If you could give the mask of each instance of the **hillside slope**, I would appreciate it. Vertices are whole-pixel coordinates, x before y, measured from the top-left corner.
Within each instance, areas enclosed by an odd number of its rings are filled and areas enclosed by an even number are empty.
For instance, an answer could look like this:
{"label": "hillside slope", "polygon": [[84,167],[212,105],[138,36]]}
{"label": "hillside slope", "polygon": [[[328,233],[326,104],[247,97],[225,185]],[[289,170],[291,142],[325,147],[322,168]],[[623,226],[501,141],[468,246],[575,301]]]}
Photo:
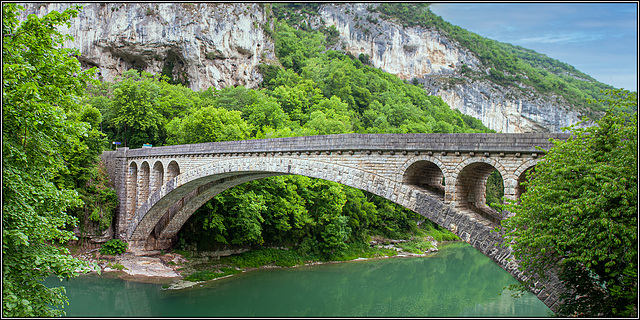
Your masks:
{"label": "hillside slope", "polygon": [[[422,84],[428,93],[439,96],[453,108],[479,119],[488,127],[498,132],[560,132],[561,128],[578,122],[581,116],[598,112],[585,106],[585,94],[566,81],[603,85],[576,70],[572,75],[563,68],[558,69],[553,59],[540,60],[541,55],[526,49],[496,42],[498,55],[485,54],[464,44],[470,33],[444,22],[424,7],[414,11],[424,15],[416,17],[405,14],[402,21],[393,16],[404,14],[386,4],[308,4],[309,10],[295,10],[297,6],[288,4],[204,3],[88,3],[66,31],[76,39],[66,45],[80,49],[80,59],[85,67],[98,66],[103,79],[109,81],[131,68],[164,74],[197,90],[241,85],[256,89],[263,79],[258,67],[262,64],[278,64],[274,51],[274,42],[263,28],[278,14],[287,18],[290,23],[317,28],[333,26],[339,33],[337,41],[329,48],[368,58],[371,65],[417,84]],[[523,66],[522,62],[549,70],[548,75],[562,74],[564,78],[537,86],[539,75],[520,71],[512,66]],[[63,11],[70,3],[28,3],[24,12],[42,15],[52,10]],[[513,62],[505,67],[495,65],[498,57]],[[425,16],[433,25],[424,24]]]}

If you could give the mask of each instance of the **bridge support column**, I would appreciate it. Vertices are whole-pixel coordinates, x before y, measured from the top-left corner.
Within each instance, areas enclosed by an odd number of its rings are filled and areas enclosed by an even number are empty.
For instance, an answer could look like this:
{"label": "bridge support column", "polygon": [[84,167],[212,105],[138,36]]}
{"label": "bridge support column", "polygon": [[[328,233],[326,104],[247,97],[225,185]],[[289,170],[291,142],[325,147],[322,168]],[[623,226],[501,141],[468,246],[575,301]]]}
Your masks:
{"label": "bridge support column", "polygon": [[151,238],[146,240],[130,240],[126,242],[129,244],[128,248],[128,252],[131,252],[135,254],[140,253],[149,253],[150,251],[165,250],[171,249],[174,243],[174,239],[166,239],[168,238],[160,239],[155,239]]}
{"label": "bridge support column", "polygon": [[456,179],[452,177],[446,177],[445,179],[445,183],[444,190],[445,188],[444,203],[446,204],[450,204],[455,202],[455,189]]}
{"label": "bridge support column", "polygon": [[[506,204],[506,200],[510,200],[514,201],[517,200],[517,192],[518,184],[517,179],[512,177],[507,178],[503,180],[504,190],[504,194],[505,202]],[[503,219],[505,218],[512,217],[514,214],[510,212],[505,210],[503,213],[504,214]]]}
{"label": "bridge support column", "polygon": [[115,168],[116,172],[114,184],[117,191],[119,202],[118,207],[114,221],[115,230],[114,231],[114,236],[120,239],[124,239],[128,222],[125,218],[127,211],[127,181],[128,177],[127,154],[128,147],[121,147],[116,150],[116,155]]}

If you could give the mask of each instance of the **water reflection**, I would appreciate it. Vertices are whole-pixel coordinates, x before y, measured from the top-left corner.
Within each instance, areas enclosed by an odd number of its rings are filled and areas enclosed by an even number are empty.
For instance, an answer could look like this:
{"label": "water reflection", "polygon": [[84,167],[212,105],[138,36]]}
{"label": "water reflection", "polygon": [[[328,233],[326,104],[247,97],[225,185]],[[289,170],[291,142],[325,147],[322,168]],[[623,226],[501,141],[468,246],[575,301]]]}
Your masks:
{"label": "water reflection", "polygon": [[[531,294],[515,299],[502,288],[517,282],[510,275],[465,242],[445,245],[440,252],[431,257],[421,258],[398,258],[362,261],[285,269],[270,269],[254,271],[207,283],[201,287],[177,291],[162,291],[158,285],[127,282],[111,277],[85,277],[64,282],[71,304],[65,308],[68,316],[170,316],[179,317],[198,316],[221,317],[230,316],[263,317],[311,316],[324,317],[409,317],[484,316],[548,316],[549,309]],[[53,279],[47,282],[57,286],[61,283]]]}

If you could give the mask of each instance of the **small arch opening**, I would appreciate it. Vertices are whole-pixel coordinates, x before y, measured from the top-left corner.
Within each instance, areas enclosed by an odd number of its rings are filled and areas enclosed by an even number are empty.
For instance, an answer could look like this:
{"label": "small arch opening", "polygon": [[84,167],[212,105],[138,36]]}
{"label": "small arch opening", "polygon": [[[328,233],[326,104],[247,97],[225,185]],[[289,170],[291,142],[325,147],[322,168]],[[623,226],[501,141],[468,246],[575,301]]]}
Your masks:
{"label": "small arch opening", "polygon": [[504,189],[503,180],[501,175],[496,168],[489,164],[482,162],[476,162],[468,165],[461,171],[457,178],[455,191],[456,207],[472,211],[489,220],[498,224],[502,217],[501,213],[495,209],[496,204],[500,204],[504,195]]}
{"label": "small arch opening", "polygon": [[504,190],[504,182],[502,177],[498,170],[494,170],[487,179],[485,193],[486,205],[491,208],[497,211],[500,211],[499,205],[503,204]]}
{"label": "small arch opening", "polygon": [[164,182],[164,169],[162,163],[163,162],[158,161],[154,164],[150,182],[151,186],[151,194],[152,194],[161,187]]}
{"label": "small arch opening", "polygon": [[536,166],[532,166],[532,167],[527,168],[518,178],[517,182],[516,195],[517,202],[520,203],[520,198],[523,193],[526,192],[526,188],[524,184],[524,182],[528,181],[528,175],[532,174],[535,167]]}
{"label": "small arch opening", "polygon": [[150,185],[150,169],[149,165],[145,160],[140,167],[140,174],[138,178],[139,193],[138,197],[138,201],[137,208],[147,199],[149,195]]}
{"label": "small arch opening", "polygon": [[128,211],[129,209],[128,216],[128,220],[137,208],[137,204],[138,174],[138,170],[136,162],[131,162],[129,166],[128,172],[127,187],[127,199],[131,200],[133,205],[127,205]]}
{"label": "small arch opening", "polygon": [[180,170],[178,165],[176,161],[171,161],[167,167],[167,181],[169,181],[171,180],[180,174]]}
{"label": "small arch opening", "polygon": [[428,161],[417,161],[407,168],[403,177],[403,182],[407,184],[431,191],[444,199],[445,188],[444,175],[442,171],[435,163]]}

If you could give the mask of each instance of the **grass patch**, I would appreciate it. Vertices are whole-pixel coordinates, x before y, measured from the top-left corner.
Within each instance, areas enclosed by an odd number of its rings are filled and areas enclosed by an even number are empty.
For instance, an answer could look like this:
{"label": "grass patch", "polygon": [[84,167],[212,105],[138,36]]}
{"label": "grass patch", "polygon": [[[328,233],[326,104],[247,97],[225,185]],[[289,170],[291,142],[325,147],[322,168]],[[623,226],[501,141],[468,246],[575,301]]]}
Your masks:
{"label": "grass patch", "polygon": [[121,271],[124,269],[126,269],[122,264],[114,263],[113,264],[109,262],[107,265],[107,267]]}
{"label": "grass patch", "polygon": [[428,220],[421,224],[421,231],[423,231],[424,235],[433,237],[437,242],[450,241],[455,241],[462,240],[458,236],[434,223]]}
{"label": "grass patch", "polygon": [[270,248],[260,248],[260,249],[248,251],[241,254],[225,257],[221,257],[220,262],[229,265],[236,266],[240,268],[255,268],[267,265],[274,265],[284,267],[291,267],[299,265],[304,265],[306,261],[305,258],[307,256],[302,256],[294,250],[286,250]]}
{"label": "grass patch", "polygon": [[413,240],[406,242],[396,244],[396,246],[400,247],[404,251],[413,253],[418,254],[422,254],[429,249],[433,248],[430,241],[427,241],[423,239],[415,239],[417,240]]}
{"label": "grass patch", "polygon": [[328,261],[347,261],[356,259],[361,258],[373,258],[389,256],[393,256],[397,255],[397,251],[390,249],[371,247],[366,244],[360,243],[350,243],[346,249],[338,253],[334,254],[329,257]]}
{"label": "grass patch", "polygon": [[172,252],[178,254],[182,256],[183,258],[188,259],[192,258],[192,252],[184,250],[177,249],[173,249]]}

